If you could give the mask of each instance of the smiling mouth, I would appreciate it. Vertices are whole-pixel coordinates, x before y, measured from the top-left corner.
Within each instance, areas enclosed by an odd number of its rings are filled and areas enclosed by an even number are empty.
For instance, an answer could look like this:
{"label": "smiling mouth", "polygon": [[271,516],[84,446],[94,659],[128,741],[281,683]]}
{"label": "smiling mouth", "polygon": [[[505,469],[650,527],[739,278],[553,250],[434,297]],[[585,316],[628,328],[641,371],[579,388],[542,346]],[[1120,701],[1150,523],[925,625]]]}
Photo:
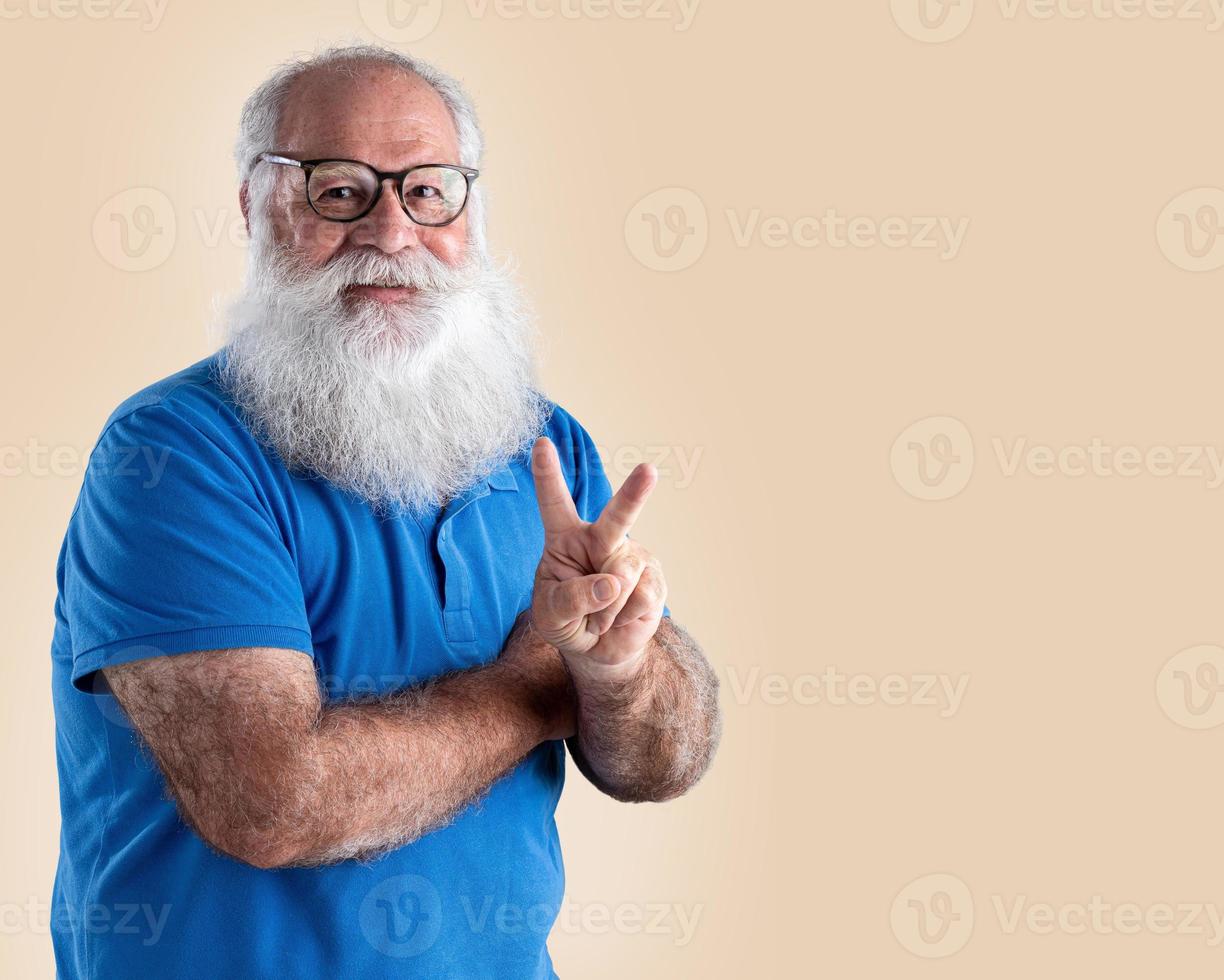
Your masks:
{"label": "smiling mouth", "polygon": [[351,284],[345,288],[345,295],[350,297],[370,299],[376,302],[388,304],[405,302],[411,299],[418,291],[413,287],[369,284]]}

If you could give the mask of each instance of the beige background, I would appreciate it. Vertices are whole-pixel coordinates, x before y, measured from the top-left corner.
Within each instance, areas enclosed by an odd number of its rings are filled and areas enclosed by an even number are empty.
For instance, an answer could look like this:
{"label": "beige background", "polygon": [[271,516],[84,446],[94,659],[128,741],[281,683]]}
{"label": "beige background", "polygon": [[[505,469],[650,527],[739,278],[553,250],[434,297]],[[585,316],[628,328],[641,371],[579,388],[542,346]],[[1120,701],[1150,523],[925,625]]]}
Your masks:
{"label": "beige background", "polygon": [[[401,5],[396,29],[384,3],[191,2],[8,0],[0,30],[7,135],[3,157],[6,378],[0,390],[7,641],[0,750],[8,796],[0,814],[0,975],[37,978],[53,971],[46,925],[58,830],[48,658],[56,555],[87,451],[108,412],[128,393],[207,354],[218,340],[211,305],[240,282],[243,257],[230,148],[240,102],[274,62],[327,40],[394,40],[464,78],[480,106],[490,145],[485,172],[495,249],[516,257],[548,338],[547,389],[594,433],[616,484],[645,453],[665,476],[636,533],[664,560],[674,613],[702,639],[722,678],[727,732],[713,772],[687,799],[661,807],[621,807],[573,779],[559,811],[571,902],[550,944],[563,977],[742,977],[1218,976],[1224,951],[1224,860],[1219,847],[1224,658],[1224,489],[1208,462],[1224,453],[1219,300],[1224,284],[1224,132],[1218,102],[1222,30],[1208,0],[969,1],[919,17],[917,0],[790,2],[534,0],[531,6],[468,0]],[[926,677],[964,686],[959,702],[928,703]],[[854,700],[827,697],[827,668],[853,680]],[[831,210],[858,244],[838,245],[821,223]],[[922,228],[961,228],[958,247]]]}

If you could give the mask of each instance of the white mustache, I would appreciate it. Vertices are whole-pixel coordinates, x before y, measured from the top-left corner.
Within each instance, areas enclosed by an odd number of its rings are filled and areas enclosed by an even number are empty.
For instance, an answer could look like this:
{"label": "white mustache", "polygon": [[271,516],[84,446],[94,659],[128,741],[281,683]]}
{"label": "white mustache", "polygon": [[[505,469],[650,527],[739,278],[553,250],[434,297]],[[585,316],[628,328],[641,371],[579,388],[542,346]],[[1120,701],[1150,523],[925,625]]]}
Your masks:
{"label": "white mustache", "polygon": [[349,286],[364,285],[411,288],[421,292],[448,293],[463,289],[473,283],[475,265],[469,261],[457,266],[450,266],[424,248],[401,252],[391,255],[370,247],[343,253],[321,267],[310,266],[299,256],[285,250],[276,250],[272,259],[272,278],[277,289],[309,290],[316,302],[324,301],[324,297],[338,298]]}

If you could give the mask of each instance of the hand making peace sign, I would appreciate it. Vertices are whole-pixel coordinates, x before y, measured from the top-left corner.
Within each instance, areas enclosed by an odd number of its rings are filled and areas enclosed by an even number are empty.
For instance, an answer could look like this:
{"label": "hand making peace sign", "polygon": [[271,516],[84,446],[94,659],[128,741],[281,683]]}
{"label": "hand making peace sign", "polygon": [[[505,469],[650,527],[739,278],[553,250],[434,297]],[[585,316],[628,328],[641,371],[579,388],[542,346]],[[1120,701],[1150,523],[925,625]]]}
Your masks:
{"label": "hand making peace sign", "polygon": [[545,534],[544,550],[535,577],[531,614],[534,629],[574,665],[578,664],[617,667],[637,659],[659,626],[667,591],[660,563],[651,553],[627,536],[658,479],[654,466],[644,463],[636,466],[593,524],[581,519],[563,475],[555,445],[546,437],[540,437],[532,447],[532,471]]}

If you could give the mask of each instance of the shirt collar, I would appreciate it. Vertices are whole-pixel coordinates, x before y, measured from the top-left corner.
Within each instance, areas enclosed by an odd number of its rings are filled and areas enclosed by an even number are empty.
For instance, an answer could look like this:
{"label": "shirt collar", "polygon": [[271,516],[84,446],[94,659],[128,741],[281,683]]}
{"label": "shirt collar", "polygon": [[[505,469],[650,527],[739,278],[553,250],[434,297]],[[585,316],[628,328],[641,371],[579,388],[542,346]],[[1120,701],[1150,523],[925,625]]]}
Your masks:
{"label": "shirt collar", "polygon": [[487,479],[489,486],[495,489],[513,491],[517,492],[519,488],[517,479],[510,463],[506,463],[491,473]]}

